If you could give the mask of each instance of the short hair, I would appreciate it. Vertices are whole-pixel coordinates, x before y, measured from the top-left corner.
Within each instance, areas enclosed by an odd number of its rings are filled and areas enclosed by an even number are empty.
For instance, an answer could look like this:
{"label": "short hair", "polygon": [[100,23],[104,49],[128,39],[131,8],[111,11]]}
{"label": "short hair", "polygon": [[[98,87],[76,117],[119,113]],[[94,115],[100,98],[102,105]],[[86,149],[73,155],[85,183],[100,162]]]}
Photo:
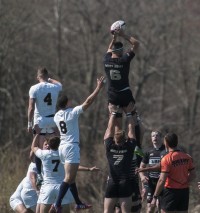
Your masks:
{"label": "short hair", "polygon": [[178,136],[174,133],[167,133],[164,138],[167,144],[170,148],[174,148],[177,147],[178,143]]}
{"label": "short hair", "polygon": [[48,143],[50,149],[54,150],[58,150],[58,149],[60,142],[60,137],[55,136],[50,138],[47,140],[47,144]]}
{"label": "short hair", "polygon": [[44,67],[39,67],[37,71],[37,76],[43,79],[48,78],[49,74],[47,69]]}
{"label": "short hair", "polygon": [[68,97],[65,95],[61,95],[58,100],[57,103],[57,108],[60,109],[64,109],[66,106],[68,102]]}
{"label": "short hair", "polygon": [[119,130],[115,132],[114,137],[117,143],[118,142],[124,142],[126,139],[125,135],[125,131],[123,130]]}
{"label": "short hair", "polygon": [[122,42],[118,42],[120,41],[116,42],[113,43],[112,52],[122,51],[123,50],[123,46]]}
{"label": "short hair", "polygon": [[157,133],[161,138],[162,136],[162,135],[161,131],[160,131],[156,129],[154,130],[153,131],[152,129],[151,134],[154,132]]}

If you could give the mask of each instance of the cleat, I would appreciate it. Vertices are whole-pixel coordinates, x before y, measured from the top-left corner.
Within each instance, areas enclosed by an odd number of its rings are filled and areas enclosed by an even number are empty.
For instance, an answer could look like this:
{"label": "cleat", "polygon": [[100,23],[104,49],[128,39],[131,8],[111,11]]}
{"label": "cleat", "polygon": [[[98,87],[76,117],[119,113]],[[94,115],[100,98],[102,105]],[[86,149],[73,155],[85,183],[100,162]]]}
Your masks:
{"label": "cleat", "polygon": [[43,178],[41,174],[38,174],[37,177],[36,186],[38,186],[38,187],[42,185],[43,181]]}
{"label": "cleat", "polygon": [[83,204],[85,203],[77,205],[75,207],[76,212],[77,211],[82,210],[89,209],[93,206],[89,204]]}
{"label": "cleat", "polygon": [[52,204],[50,209],[49,212],[50,213],[62,213],[62,207],[58,207],[53,204]]}

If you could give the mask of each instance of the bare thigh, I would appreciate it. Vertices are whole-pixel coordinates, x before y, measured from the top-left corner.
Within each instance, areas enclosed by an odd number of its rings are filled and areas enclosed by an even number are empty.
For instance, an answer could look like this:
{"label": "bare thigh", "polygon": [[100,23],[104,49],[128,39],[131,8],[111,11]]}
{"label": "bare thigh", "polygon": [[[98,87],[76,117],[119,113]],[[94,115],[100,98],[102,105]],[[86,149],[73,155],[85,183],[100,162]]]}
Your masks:
{"label": "bare thigh", "polygon": [[130,213],[131,212],[132,202],[132,196],[128,197],[122,198],[119,198],[120,208],[121,206],[121,212],[124,213]]}
{"label": "bare thigh", "polygon": [[116,198],[105,198],[104,201],[104,213],[113,213],[114,211],[115,204],[117,203],[118,199]]}
{"label": "bare thigh", "polygon": [[64,181],[70,184],[75,182],[76,177],[79,165],[78,163],[65,163],[64,167],[65,169],[65,176]]}

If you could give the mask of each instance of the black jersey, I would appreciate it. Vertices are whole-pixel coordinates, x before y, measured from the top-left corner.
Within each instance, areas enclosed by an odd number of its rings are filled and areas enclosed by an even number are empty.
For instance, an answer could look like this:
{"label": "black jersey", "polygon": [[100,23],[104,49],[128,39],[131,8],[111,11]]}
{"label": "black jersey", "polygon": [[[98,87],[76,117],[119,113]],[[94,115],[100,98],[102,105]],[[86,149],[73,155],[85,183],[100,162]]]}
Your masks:
{"label": "black jersey", "polygon": [[129,75],[130,63],[133,58],[135,55],[133,51],[130,51],[126,53],[121,57],[119,58],[111,58],[112,54],[111,52],[106,53],[104,57],[104,67],[107,78],[108,84],[108,90],[112,90],[118,92],[128,87],[129,87],[129,81],[128,77]]}
{"label": "black jersey", "polygon": [[135,145],[136,147],[136,142],[134,139],[130,140],[126,140],[128,141],[121,145],[116,145],[114,142],[112,137],[105,139],[106,151],[106,155],[108,160],[109,166],[109,178],[113,179],[114,182],[118,182],[122,180],[130,180],[131,165],[134,153]]}
{"label": "black jersey", "polygon": [[[153,148],[151,149],[146,152],[145,153],[144,158],[143,156],[142,162],[145,164],[149,164],[149,166],[153,166],[159,163],[160,163],[161,158],[161,154],[165,149],[164,143],[159,149]],[[158,179],[160,175],[160,172],[149,172],[149,177],[152,178],[156,178]]]}

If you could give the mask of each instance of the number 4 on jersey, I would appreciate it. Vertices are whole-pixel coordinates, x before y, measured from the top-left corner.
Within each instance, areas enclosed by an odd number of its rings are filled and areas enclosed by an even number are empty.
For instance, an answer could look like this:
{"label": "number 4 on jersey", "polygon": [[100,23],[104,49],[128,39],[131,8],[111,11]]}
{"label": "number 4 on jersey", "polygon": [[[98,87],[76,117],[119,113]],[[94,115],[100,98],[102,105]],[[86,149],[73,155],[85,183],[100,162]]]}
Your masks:
{"label": "number 4 on jersey", "polygon": [[46,104],[48,105],[52,105],[52,102],[51,93],[48,93],[44,99],[44,102],[48,103]]}

